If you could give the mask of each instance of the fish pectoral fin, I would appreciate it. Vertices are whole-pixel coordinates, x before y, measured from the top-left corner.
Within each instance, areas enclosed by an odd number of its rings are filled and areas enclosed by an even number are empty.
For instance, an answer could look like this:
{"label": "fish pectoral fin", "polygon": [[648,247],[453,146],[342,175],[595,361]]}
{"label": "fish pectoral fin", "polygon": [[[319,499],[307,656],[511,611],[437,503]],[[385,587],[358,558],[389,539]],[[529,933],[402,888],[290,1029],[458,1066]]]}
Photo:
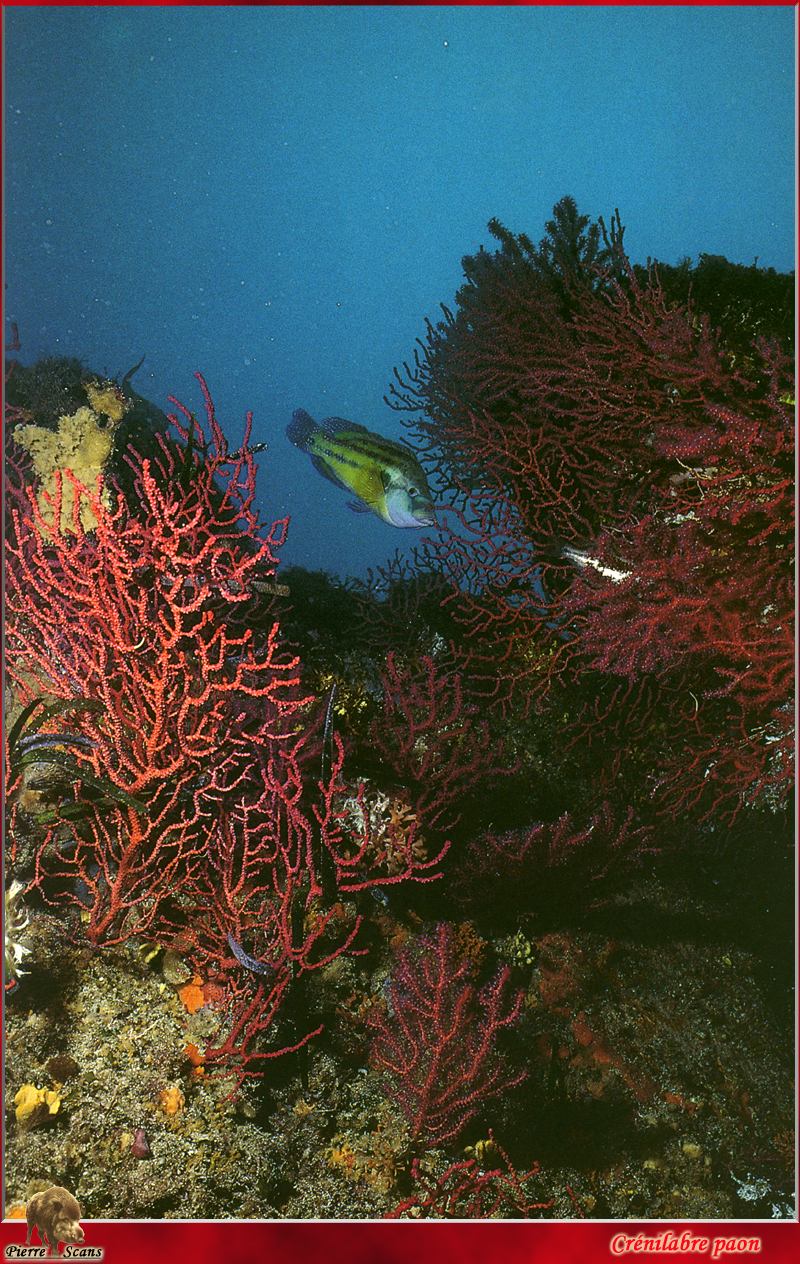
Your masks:
{"label": "fish pectoral fin", "polygon": [[371,512],[371,507],[363,502],[361,501],[348,501],[347,506],[353,513],[366,513]]}

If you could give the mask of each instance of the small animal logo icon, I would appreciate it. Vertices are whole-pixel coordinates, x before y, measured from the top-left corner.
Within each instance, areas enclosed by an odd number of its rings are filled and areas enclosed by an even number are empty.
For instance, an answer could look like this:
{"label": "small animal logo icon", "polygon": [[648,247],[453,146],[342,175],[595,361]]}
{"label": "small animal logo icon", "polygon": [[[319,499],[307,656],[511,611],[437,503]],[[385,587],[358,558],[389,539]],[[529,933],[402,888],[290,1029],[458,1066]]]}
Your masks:
{"label": "small animal logo icon", "polygon": [[84,1232],[80,1225],[81,1209],[75,1197],[64,1187],[52,1186],[46,1190],[33,1195],[27,1203],[26,1209],[27,1229],[26,1245],[30,1245],[34,1227],[38,1230],[40,1242],[52,1251],[57,1248],[62,1255],[64,1244],[84,1243]]}

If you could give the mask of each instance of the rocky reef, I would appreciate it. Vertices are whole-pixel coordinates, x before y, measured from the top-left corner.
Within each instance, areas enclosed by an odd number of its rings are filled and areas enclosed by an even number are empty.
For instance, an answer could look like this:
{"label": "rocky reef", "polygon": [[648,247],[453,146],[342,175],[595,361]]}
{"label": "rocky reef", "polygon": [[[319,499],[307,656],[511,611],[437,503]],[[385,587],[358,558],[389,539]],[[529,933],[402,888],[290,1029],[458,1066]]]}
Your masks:
{"label": "rocky reef", "polygon": [[466,261],[467,285],[394,386],[446,508],[413,567],[395,562],[364,584],[279,566],[289,523],[262,517],[250,417],[240,449],[231,451],[202,377],[200,414],[174,399],[167,417],[132,390],[67,359],[9,368],[7,377],[6,934],[6,1186],[10,1216],[52,1182],[70,1187],[89,1218],[788,1218],[793,1187],[791,737],[789,382],[781,339],[741,346],[624,257],[621,224],[591,228],[565,203],[540,248],[494,225],[501,249]]}

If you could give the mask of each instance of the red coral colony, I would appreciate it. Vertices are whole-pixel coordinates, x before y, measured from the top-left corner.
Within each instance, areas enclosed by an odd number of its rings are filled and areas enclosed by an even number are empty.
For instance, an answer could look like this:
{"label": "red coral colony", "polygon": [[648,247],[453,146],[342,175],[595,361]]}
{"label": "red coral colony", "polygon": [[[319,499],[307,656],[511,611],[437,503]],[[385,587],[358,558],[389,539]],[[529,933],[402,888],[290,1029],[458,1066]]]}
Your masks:
{"label": "red coral colony", "polygon": [[[61,926],[63,951],[149,978],[160,960],[184,1047],[132,1120],[124,1155],[155,1171],[161,1128],[191,1147],[190,1118],[216,1083],[215,1118],[233,1152],[249,1128],[272,1156],[269,1176],[251,1159],[236,1214],[478,1218],[777,1215],[789,1205],[792,1097],[783,1058],[790,1018],[790,832],[787,826],[793,743],[793,442],[789,279],[702,256],[697,266],[634,268],[623,251],[620,219],[592,224],[563,198],[539,246],[491,221],[500,248],[464,259],[466,283],[390,388],[438,494],[437,526],[408,562],[344,587],[277,566],[289,521],[261,521],[249,415],[241,447],[231,452],[202,377],[204,424],[175,399],[173,416],[119,429],[113,463],[88,477],[63,460],[47,470],[27,435],[67,424],[52,361],[36,372],[11,364],[6,399],[6,983],[10,1023],[47,993],[44,960]],[[50,1064],[68,1067],[73,1102],[85,1069],[68,1040],[13,1084],[22,1094]],[[117,421],[141,408],[126,379],[109,397]],[[61,363],[76,407],[87,399],[87,375]],[[176,1207],[199,1207],[190,1163]]]}
{"label": "red coral colony", "polygon": [[[136,936],[182,950],[232,1012],[231,1031],[221,1048],[206,1049],[205,1062],[234,1061],[240,1076],[253,1075],[260,1062],[305,1042],[316,1030],[275,1049],[254,1051],[258,1034],[270,1030],[292,980],[348,951],[357,935],[359,918],[337,938],[330,933],[331,910],[319,908],[322,866],[331,864],[339,892],[363,888],[373,881],[362,862],[369,839],[346,839],[333,806],[344,760],[340,742],[322,783],[313,697],[302,691],[298,661],[282,648],[277,618],[260,638],[235,613],[273,574],[287,525],[283,520],[263,530],[254,509],[255,466],[248,444],[251,418],[241,450],[231,456],[202,378],[210,443],[184,407],[170,421],[186,445],[182,456],[162,436],[155,460],[130,454],[136,512],[125,498],[109,509],[96,489],[81,485],[69,470],[57,475],[51,514],[44,514],[32,486],[10,483],[7,599],[8,674],[22,706],[47,699],[44,722],[20,760],[9,754],[10,859],[13,866],[31,757],[68,710],[74,726],[66,743],[78,754],[72,773],[76,791],[106,787],[74,812],[62,807],[36,847],[32,885],[48,903],[78,907],[89,943],[108,947]],[[408,849],[400,876],[429,881],[436,861],[418,864]],[[72,521],[62,528],[61,500],[66,481],[74,490]],[[81,523],[81,502],[89,502],[95,526],[88,532]]]}
{"label": "red coral colony", "polygon": [[451,929],[443,922],[433,934],[399,953],[391,981],[389,1009],[372,1020],[377,1034],[372,1051],[373,1063],[388,1076],[414,1139],[423,1133],[429,1145],[438,1145],[460,1134],[481,1103],[523,1080],[524,1072],[509,1073],[495,1047],[497,1033],[517,1019],[523,998],[522,991],[508,1002],[504,997],[510,972],[506,967],[477,994],[470,980],[470,963],[458,954]]}

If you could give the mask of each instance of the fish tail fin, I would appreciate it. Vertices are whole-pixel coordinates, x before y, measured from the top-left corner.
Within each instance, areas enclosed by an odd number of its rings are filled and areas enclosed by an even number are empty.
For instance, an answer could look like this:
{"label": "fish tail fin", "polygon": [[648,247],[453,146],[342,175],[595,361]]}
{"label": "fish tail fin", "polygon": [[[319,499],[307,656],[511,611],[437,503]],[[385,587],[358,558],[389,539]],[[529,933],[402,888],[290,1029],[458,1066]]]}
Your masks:
{"label": "fish tail fin", "polygon": [[309,414],[303,409],[298,409],[293,412],[292,419],[286,429],[287,436],[293,444],[302,450],[307,450],[310,441],[315,433],[319,430],[319,426]]}
{"label": "fish tail fin", "polygon": [[580,560],[585,557],[585,550],[574,543],[569,542],[560,536],[552,536],[551,538],[537,545],[537,553],[542,559],[559,562],[569,561],[580,565]]}

